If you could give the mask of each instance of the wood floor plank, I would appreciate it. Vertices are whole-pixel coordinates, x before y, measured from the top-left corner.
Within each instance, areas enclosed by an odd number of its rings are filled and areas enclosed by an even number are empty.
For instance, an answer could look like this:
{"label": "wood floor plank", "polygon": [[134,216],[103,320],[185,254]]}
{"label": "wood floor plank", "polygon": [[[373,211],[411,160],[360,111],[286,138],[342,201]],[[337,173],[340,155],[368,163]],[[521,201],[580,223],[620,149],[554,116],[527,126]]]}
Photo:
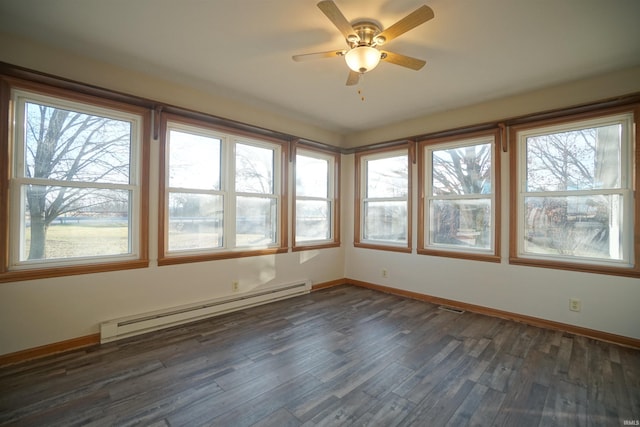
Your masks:
{"label": "wood floor plank", "polygon": [[284,408],[279,408],[279,409],[260,420],[250,426],[253,427],[270,427],[274,426],[283,427],[295,427],[300,425],[300,421],[287,410]]}
{"label": "wood floor plank", "polygon": [[317,415],[312,419],[306,422],[303,426],[324,426],[331,427],[343,425],[349,425],[354,423],[372,408],[380,402],[376,399],[372,398],[361,391],[355,391],[338,400]]}
{"label": "wood floor plank", "polygon": [[139,425],[165,427],[210,425],[231,426],[314,426],[321,425],[418,426],[514,426],[621,425],[640,416],[640,351],[590,339],[472,313],[456,314],[438,309],[437,305],[352,286],[341,286],[153,333],[0,368],[0,425],[72,426]]}
{"label": "wood floor plank", "polygon": [[290,397],[306,393],[314,389],[319,385],[319,381],[309,374],[303,374],[267,392],[261,394],[252,399],[246,401],[230,410],[218,416],[211,418],[211,424],[223,426],[232,426],[237,427],[250,426],[263,420],[284,406],[290,398]]}
{"label": "wood floor plank", "polygon": [[547,399],[548,387],[538,383],[536,373],[544,368],[544,353],[533,351],[524,359],[522,365],[509,381],[506,398],[496,419],[496,423],[500,425],[510,425],[537,426],[540,421],[545,405]]}
{"label": "wood floor plank", "polygon": [[336,404],[341,400],[331,393],[330,387],[327,383],[323,383],[308,393],[297,396],[291,396],[289,400],[284,407],[303,423],[307,422],[328,408]]}
{"label": "wood floor plank", "polygon": [[379,400],[377,405],[375,405],[366,413],[354,422],[354,425],[367,426],[375,426],[394,427],[400,424],[411,412],[415,406],[413,403],[392,393],[383,400]]}
{"label": "wood floor plank", "polygon": [[506,394],[497,390],[487,387],[486,391],[482,397],[476,410],[471,415],[468,424],[471,427],[482,427],[494,425],[494,421],[501,410]]}
{"label": "wood floor plank", "polygon": [[442,426],[446,425],[457,409],[465,400],[475,385],[476,384],[468,380],[463,382],[457,387],[452,384],[448,384],[443,387],[439,387],[438,393],[433,393],[424,399],[417,403],[415,408],[398,426],[408,426],[427,425]]}
{"label": "wood floor plank", "polygon": [[408,378],[416,372],[394,361],[392,361],[380,372],[368,379],[359,386],[359,389],[368,395],[376,398],[380,398],[388,393],[398,385],[404,382]]}
{"label": "wood floor plank", "polygon": [[448,426],[453,426],[468,425],[471,419],[471,418],[478,408],[489,389],[489,388],[481,384],[475,383],[467,396],[461,403],[446,424]]}

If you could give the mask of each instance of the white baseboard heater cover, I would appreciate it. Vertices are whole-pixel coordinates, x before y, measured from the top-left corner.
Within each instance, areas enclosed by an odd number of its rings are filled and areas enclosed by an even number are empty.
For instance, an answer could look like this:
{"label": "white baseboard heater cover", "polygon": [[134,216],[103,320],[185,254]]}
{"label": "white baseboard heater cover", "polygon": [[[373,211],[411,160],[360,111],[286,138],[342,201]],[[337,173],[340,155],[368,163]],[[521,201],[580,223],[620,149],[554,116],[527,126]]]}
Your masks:
{"label": "white baseboard heater cover", "polygon": [[311,281],[303,281],[294,283],[260,289],[250,293],[179,306],[166,309],[129,316],[100,323],[100,337],[101,343],[105,343],[194,321],[234,311],[309,293],[311,288]]}

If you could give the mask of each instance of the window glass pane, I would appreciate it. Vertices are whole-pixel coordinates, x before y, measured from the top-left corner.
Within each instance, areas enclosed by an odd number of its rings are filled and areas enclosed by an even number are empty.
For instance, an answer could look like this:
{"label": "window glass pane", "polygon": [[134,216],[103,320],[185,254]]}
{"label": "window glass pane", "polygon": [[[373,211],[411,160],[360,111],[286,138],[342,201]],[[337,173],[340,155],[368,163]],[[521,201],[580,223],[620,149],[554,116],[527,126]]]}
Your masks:
{"label": "window glass pane", "polygon": [[267,194],[274,194],[274,150],[255,146],[237,143],[236,146],[235,163],[236,171],[235,175],[236,179],[235,188],[237,192]]}
{"label": "window glass pane", "polygon": [[608,260],[622,260],[622,195],[590,195],[588,196],[554,197],[525,197],[524,224],[525,222],[524,252],[532,254],[587,257]]}
{"label": "window glass pane", "polygon": [[617,124],[608,126],[594,127],[529,137],[526,140],[526,149],[527,191],[560,191],[620,188],[621,166],[621,138],[622,126]]}
{"label": "window glass pane", "polygon": [[131,122],[77,112],[32,102],[25,102],[25,176],[30,178],[120,184],[128,184],[130,180],[130,146],[132,139],[132,126]]}
{"label": "window glass pane", "polygon": [[183,250],[191,250],[222,247],[223,243],[223,196],[182,193],[169,193],[169,202],[168,249],[172,251]]}
{"label": "window glass pane", "polygon": [[482,144],[456,148],[432,151],[432,195],[491,194],[491,144]]}
{"label": "window glass pane", "polygon": [[373,240],[380,240],[394,242],[407,242],[407,201],[381,201],[379,202],[364,202],[364,216],[365,220],[363,238]]}
{"label": "window glass pane", "polygon": [[299,196],[309,197],[328,198],[328,179],[329,163],[327,160],[300,155],[296,155],[296,195]]}
{"label": "window glass pane", "polygon": [[296,241],[326,240],[331,238],[330,231],[330,221],[329,217],[330,207],[330,202],[326,201],[304,200],[296,200]]}
{"label": "window glass pane", "polygon": [[273,198],[237,196],[236,201],[236,246],[264,246],[276,243],[277,223],[277,199]]}
{"label": "window glass pane", "polygon": [[491,223],[491,199],[476,199],[474,200],[431,200],[430,205],[430,243],[482,249],[490,249],[492,236]]}
{"label": "window glass pane", "polygon": [[367,175],[366,180],[367,184],[366,191],[367,189],[366,198],[372,198],[395,197],[406,197],[408,193],[408,155],[398,156],[366,161],[366,167]]}
{"label": "window glass pane", "polygon": [[[23,185],[21,191],[25,206],[21,227],[20,261],[70,258],[129,254],[131,251],[129,243],[130,227],[130,204],[131,192],[124,190],[27,185]],[[56,204],[64,200],[65,210],[57,210]],[[57,211],[56,216],[47,213]]]}
{"label": "window glass pane", "polygon": [[212,190],[220,190],[220,160],[221,140],[216,138],[202,136],[171,129],[169,137],[169,186],[173,188],[182,188]]}

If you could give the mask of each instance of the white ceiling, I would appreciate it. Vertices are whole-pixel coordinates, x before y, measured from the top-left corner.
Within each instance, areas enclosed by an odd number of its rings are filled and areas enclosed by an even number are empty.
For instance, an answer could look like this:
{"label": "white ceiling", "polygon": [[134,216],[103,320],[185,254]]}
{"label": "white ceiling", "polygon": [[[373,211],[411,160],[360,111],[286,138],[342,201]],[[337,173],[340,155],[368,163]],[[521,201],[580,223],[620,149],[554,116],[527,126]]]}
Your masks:
{"label": "white ceiling", "polygon": [[[183,83],[319,126],[344,135],[424,115],[638,65],[640,61],[640,0],[334,0],[348,20],[371,18],[388,27],[424,3],[433,9],[435,18],[385,45],[386,50],[425,59],[428,65],[418,72],[384,62],[364,77],[359,87],[345,87],[348,70],[341,57],[301,63],[292,61],[291,55],[344,48],[346,44],[339,32],[316,6],[317,0],[0,0],[0,31],[16,34],[79,54]],[[365,95],[364,103],[357,93],[358,88]]]}

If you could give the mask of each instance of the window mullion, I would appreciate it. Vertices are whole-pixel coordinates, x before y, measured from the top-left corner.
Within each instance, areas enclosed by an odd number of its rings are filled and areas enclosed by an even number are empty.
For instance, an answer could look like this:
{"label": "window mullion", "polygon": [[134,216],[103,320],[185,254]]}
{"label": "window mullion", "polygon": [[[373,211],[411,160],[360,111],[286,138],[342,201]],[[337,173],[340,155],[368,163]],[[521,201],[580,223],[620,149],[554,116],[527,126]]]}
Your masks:
{"label": "window mullion", "polygon": [[37,178],[17,178],[13,180],[18,186],[26,185],[30,185],[52,187],[83,188],[92,188],[109,189],[128,190],[133,191],[138,186],[130,184],[105,183],[80,181],[52,180]]}
{"label": "window mullion", "polygon": [[616,188],[614,189],[604,189],[582,190],[556,191],[543,192],[539,191],[534,191],[522,192],[527,197],[573,197],[596,195],[603,195],[622,194],[626,191],[622,188]]}

